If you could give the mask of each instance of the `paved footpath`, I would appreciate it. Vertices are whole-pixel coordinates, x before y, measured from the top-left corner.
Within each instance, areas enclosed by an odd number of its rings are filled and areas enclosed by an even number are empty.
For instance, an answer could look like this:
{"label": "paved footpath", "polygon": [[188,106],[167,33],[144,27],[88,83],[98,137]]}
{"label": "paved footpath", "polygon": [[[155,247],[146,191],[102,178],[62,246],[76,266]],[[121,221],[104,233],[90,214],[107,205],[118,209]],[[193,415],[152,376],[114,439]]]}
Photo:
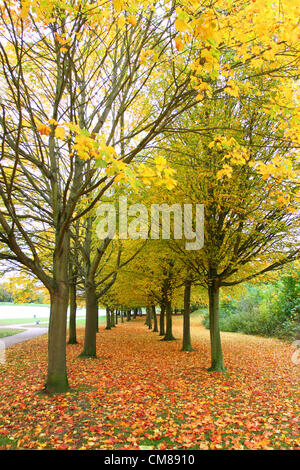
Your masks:
{"label": "paved footpath", "polygon": [[15,324],[11,325],[6,325],[1,328],[10,329],[10,328],[15,329],[22,329],[26,330],[22,332],[14,335],[5,337],[0,339],[1,342],[4,342],[6,348],[18,343],[29,340],[41,335],[48,333],[48,328],[36,327],[28,326],[28,324]]}

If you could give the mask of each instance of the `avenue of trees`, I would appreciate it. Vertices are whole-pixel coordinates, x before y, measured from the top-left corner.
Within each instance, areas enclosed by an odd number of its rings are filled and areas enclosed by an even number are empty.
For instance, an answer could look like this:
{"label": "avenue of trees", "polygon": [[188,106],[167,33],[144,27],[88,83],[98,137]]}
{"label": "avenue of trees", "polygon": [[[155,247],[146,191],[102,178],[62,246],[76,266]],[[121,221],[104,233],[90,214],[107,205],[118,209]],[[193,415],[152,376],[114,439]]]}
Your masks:
{"label": "avenue of trees", "polygon": [[[296,260],[299,252],[299,88],[299,60],[298,17],[295,2],[287,0],[270,5],[264,1],[173,1],[37,0],[11,1],[0,0],[0,146],[0,256],[4,272],[18,272],[47,291],[51,306],[48,347],[47,393],[64,392],[68,389],[66,362],[66,343],[76,344],[76,305],[84,299],[86,310],[85,340],[81,357],[95,357],[99,306],[107,309],[107,329],[146,310],[146,324],[167,341],[173,340],[172,311],[176,305],[183,305],[183,351],[191,351],[190,311],[192,300],[208,302],[211,345],[211,371],[224,371],[226,366],[222,352],[219,322],[219,302],[222,291],[272,275]],[[131,240],[119,237],[99,239],[97,232],[99,203],[105,202],[118,203],[120,197],[127,197],[128,204],[142,204],[150,210],[152,204],[204,204],[204,247],[196,250],[186,250],[186,239],[165,238],[137,237]],[[68,305],[70,309],[69,338],[66,338]]]}

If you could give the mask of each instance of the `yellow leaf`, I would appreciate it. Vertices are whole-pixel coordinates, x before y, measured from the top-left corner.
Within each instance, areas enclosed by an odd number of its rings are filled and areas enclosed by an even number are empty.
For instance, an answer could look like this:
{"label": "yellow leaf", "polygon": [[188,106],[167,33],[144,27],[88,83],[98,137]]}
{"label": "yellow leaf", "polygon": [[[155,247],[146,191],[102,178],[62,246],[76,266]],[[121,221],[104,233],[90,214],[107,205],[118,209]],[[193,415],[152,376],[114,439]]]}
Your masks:
{"label": "yellow leaf", "polygon": [[63,140],[65,137],[65,129],[61,127],[57,127],[55,130],[55,137]]}
{"label": "yellow leaf", "polygon": [[124,5],[124,1],[122,0],[113,0],[113,6],[116,11],[119,12],[123,9]]}
{"label": "yellow leaf", "polygon": [[176,48],[180,53],[181,49],[182,51],[184,47],[184,43],[182,42],[180,37],[178,37],[175,40]]}
{"label": "yellow leaf", "polygon": [[137,24],[137,20],[135,16],[133,15],[129,15],[128,18],[128,22],[133,26],[135,26]]}
{"label": "yellow leaf", "polygon": [[30,6],[30,0],[24,0],[22,3],[20,15],[21,19],[26,19],[28,17]]}
{"label": "yellow leaf", "polygon": [[124,172],[120,172],[115,178],[115,183],[119,182],[120,181],[125,178],[125,176]]}
{"label": "yellow leaf", "polygon": [[37,127],[38,130],[41,135],[49,135],[51,132],[51,130],[47,125],[43,124]]}
{"label": "yellow leaf", "polygon": [[162,171],[166,166],[166,162],[167,163],[164,157],[160,156],[158,156],[154,158],[155,164],[158,171]]}
{"label": "yellow leaf", "polygon": [[52,125],[57,126],[58,122],[54,119],[50,119],[48,122],[49,125]]}
{"label": "yellow leaf", "polygon": [[171,179],[166,179],[164,183],[167,189],[170,190],[174,189],[176,185],[177,182],[175,180]]}
{"label": "yellow leaf", "polygon": [[175,21],[175,29],[180,32],[185,32],[188,28],[188,27],[187,23],[183,20],[179,18],[178,17]]}

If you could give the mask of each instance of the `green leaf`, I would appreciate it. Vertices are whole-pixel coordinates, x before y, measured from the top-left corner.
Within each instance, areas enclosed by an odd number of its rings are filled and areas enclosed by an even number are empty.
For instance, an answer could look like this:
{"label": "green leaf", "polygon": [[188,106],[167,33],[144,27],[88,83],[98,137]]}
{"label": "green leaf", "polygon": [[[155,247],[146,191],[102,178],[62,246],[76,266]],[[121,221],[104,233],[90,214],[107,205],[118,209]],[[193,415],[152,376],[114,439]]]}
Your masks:
{"label": "green leaf", "polygon": [[103,161],[105,160],[98,159],[96,160],[95,161],[95,167],[98,168],[105,168],[107,166],[107,162]]}

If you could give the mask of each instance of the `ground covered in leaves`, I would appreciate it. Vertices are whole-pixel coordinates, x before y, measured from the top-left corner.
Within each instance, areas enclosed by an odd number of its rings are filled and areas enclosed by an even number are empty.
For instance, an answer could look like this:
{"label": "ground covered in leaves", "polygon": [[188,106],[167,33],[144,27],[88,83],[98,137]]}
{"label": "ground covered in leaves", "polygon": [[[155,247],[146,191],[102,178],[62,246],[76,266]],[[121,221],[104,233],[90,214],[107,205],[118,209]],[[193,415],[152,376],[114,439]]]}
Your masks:
{"label": "ground covered in leaves", "polygon": [[0,449],[218,449],[298,449],[300,444],[297,411],[299,400],[299,365],[293,364],[291,346],[278,340],[228,333],[222,334],[227,374],[209,373],[209,333],[200,325],[199,320],[194,319],[192,329],[194,352],[181,352],[181,318],[174,319],[174,331],[178,340],[171,342],[160,341],[160,337],[145,327],[143,318],[119,325],[110,331],[101,328],[98,334],[98,359],[82,359],[77,356],[82,351],[83,330],[79,331],[80,344],[67,347],[70,393],[51,397],[41,393],[45,379],[47,364],[47,337],[43,336],[8,349],[6,365],[0,365]]}

